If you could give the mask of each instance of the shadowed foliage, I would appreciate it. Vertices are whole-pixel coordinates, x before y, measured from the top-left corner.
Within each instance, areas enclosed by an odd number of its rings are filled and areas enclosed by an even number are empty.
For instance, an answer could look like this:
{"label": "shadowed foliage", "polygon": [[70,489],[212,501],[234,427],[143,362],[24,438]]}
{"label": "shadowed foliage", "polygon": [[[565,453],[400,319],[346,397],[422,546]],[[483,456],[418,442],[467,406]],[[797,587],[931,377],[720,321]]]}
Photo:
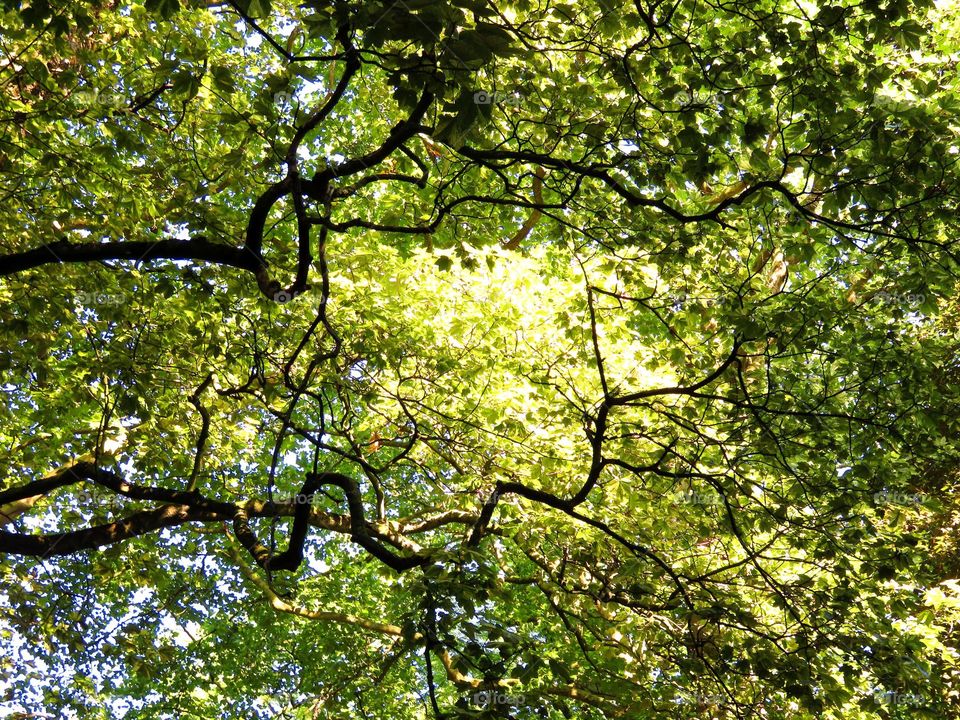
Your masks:
{"label": "shadowed foliage", "polygon": [[958,296],[956,290],[960,139],[960,8],[951,0],[762,0],[645,2],[489,0],[0,2],[0,25],[0,563],[0,710],[19,718],[771,718],[945,718],[957,713],[958,528]]}

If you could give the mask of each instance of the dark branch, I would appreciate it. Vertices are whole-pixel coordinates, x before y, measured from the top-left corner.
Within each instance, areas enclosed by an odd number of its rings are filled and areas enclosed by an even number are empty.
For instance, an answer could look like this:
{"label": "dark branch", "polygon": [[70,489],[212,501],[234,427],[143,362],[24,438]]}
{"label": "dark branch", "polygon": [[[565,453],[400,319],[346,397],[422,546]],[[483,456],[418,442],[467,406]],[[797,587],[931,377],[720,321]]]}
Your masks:
{"label": "dark branch", "polygon": [[0,256],[0,276],[11,275],[48,264],[79,263],[118,260],[145,262],[162,259],[199,261],[234,267],[255,273],[264,266],[258,254],[246,248],[235,248],[198,237],[190,240],[169,239],[165,240],[97,243],[72,243],[65,241],[46,245],[28,251]]}

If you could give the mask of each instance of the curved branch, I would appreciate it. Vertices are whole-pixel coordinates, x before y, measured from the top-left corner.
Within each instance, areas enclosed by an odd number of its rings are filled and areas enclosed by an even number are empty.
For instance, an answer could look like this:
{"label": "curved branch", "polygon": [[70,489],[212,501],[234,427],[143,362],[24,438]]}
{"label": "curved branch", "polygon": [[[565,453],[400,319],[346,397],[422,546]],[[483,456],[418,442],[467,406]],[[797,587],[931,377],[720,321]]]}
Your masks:
{"label": "curved branch", "polygon": [[404,556],[396,555],[373,538],[367,524],[358,483],[354,479],[339,473],[327,472],[317,474],[309,473],[297,499],[295,515],[288,548],[284,553],[269,559],[263,564],[255,554],[256,559],[265,569],[276,570],[295,570],[303,560],[303,545],[308,527],[309,511],[313,497],[324,485],[334,485],[343,491],[348,505],[351,528],[351,538],[372,555],[397,571],[405,570],[425,564],[430,559],[425,556]]}
{"label": "curved branch", "polygon": [[[131,484],[118,475],[88,462],[79,462],[45,478],[0,492],[0,507],[42,496],[58,488],[86,481],[90,481],[131,499],[165,502],[164,507],[136,512],[118,521],[69,532],[38,535],[0,531],[0,553],[41,557],[65,555],[120,542],[161,529],[195,521],[232,521],[236,537],[261,567],[273,570],[295,570],[303,560],[303,547],[309,525],[315,525],[333,531],[346,533],[372,555],[394,569],[400,571],[423,565],[429,560],[425,555],[398,556],[376,540],[375,536],[391,538],[383,534],[394,528],[371,524],[365,518],[359,486],[352,478],[336,473],[309,474],[300,494],[285,502],[267,502],[252,500],[239,504],[212,500],[194,491],[180,491]],[[275,556],[259,542],[249,523],[250,517],[273,517],[294,516],[294,522],[287,551]],[[311,508],[312,496],[325,485],[333,485],[343,489],[349,510],[349,517],[321,513]],[[449,522],[464,521],[461,517],[454,515],[449,517],[443,516],[412,525],[412,532],[425,531]],[[397,531],[400,535],[405,525],[397,523]],[[394,544],[404,544],[400,538]]]}
{"label": "curved branch", "polygon": [[[306,289],[311,258],[309,246],[309,222],[306,213],[304,197],[325,202],[329,201],[329,186],[334,179],[351,175],[368,169],[380,163],[422,129],[420,123],[433,100],[433,94],[425,90],[418,104],[408,118],[394,126],[386,140],[376,149],[358,158],[350,159],[317,173],[312,179],[301,178],[297,166],[297,148],[307,134],[327,117],[345,93],[350,80],[359,68],[359,61],[352,50],[347,56],[347,66],[337,87],[321,108],[298,129],[285,158],[288,168],[287,177],[268,188],[257,200],[248,220],[245,247],[261,262],[257,277],[261,293],[277,302],[285,302]],[[278,201],[292,193],[298,228],[298,253],[297,274],[294,283],[286,290],[266,272],[267,265],[262,256],[264,230],[269,214]]]}
{"label": "curved branch", "polygon": [[682,223],[710,221],[724,225],[721,216],[728,208],[742,204],[755,195],[765,190],[772,190],[782,197],[799,213],[809,221],[821,223],[834,229],[856,232],[869,232],[877,236],[916,241],[913,237],[880,229],[881,221],[855,223],[828,217],[813,211],[779,180],[762,180],[746,186],[739,184],[734,186],[738,191],[734,194],[721,194],[719,201],[711,209],[696,213],[687,213],[670,205],[665,197],[655,198],[646,197],[630,189],[610,173],[608,164],[586,164],[529,151],[494,149],[487,150],[465,146],[456,150],[464,157],[482,163],[505,163],[528,162],[600,181],[633,207],[645,207],[657,210]]}
{"label": "curved branch", "polygon": [[[434,95],[428,90],[424,90],[416,106],[407,119],[399,123],[392,128],[388,137],[378,148],[358,158],[350,159],[325,169],[314,176],[311,184],[319,186],[325,179],[330,180],[349,176],[368,169],[382,162],[405,142],[418,133],[428,129],[420,124],[434,99]],[[304,181],[305,189],[309,186]]]}
{"label": "curved branch", "polygon": [[187,486],[188,491],[195,490],[198,477],[202,465],[209,433],[211,418],[209,410],[202,404],[201,395],[210,384],[213,378],[213,374],[209,373],[201,384],[188,399],[201,417],[201,428],[197,437],[193,468]]}
{"label": "curved branch", "polygon": [[38,536],[0,530],[0,554],[30,556],[43,558],[68,555],[113,544],[168,527],[172,527],[194,521],[213,521],[226,519],[220,513],[183,505],[168,505],[155,510],[138,512],[118,521],[76,531]]}
{"label": "curved branch", "polygon": [[100,262],[114,260],[127,260],[137,262],[145,262],[162,259],[200,261],[229,266],[256,273],[264,266],[258,252],[251,251],[249,246],[239,249],[227,245],[211,242],[201,236],[190,240],[169,239],[165,240],[98,243],[73,243],[66,241],[48,244],[32,250],[0,256],[0,276],[12,275],[48,264]]}
{"label": "curved branch", "polygon": [[538,167],[535,173],[533,183],[533,202],[535,206],[530,215],[526,221],[511,239],[503,244],[504,249],[512,251],[517,250],[541,218],[542,212],[539,206],[543,206],[542,188],[545,171],[543,167]]}

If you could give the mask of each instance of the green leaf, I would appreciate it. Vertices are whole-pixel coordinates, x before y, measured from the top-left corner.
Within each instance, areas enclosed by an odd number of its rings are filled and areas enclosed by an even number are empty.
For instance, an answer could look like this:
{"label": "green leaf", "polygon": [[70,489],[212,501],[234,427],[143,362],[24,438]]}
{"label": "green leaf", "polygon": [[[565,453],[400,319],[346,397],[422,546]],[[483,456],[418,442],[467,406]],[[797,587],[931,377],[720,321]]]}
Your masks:
{"label": "green leaf", "polygon": [[157,15],[164,19],[168,19],[180,11],[180,4],[179,0],[145,0],[145,7],[147,11]]}

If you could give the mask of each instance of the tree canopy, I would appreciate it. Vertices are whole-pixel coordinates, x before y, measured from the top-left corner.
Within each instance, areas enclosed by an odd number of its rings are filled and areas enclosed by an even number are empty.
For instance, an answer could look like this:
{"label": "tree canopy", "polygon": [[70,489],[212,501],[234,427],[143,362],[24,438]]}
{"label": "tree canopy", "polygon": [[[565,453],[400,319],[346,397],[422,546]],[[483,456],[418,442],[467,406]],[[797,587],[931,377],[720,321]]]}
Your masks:
{"label": "tree canopy", "polygon": [[960,7],[951,0],[581,0],[84,1],[0,1],[0,442],[0,709],[28,718],[771,718],[948,718],[960,707],[958,511],[960,327],[956,245],[960,196]]}

